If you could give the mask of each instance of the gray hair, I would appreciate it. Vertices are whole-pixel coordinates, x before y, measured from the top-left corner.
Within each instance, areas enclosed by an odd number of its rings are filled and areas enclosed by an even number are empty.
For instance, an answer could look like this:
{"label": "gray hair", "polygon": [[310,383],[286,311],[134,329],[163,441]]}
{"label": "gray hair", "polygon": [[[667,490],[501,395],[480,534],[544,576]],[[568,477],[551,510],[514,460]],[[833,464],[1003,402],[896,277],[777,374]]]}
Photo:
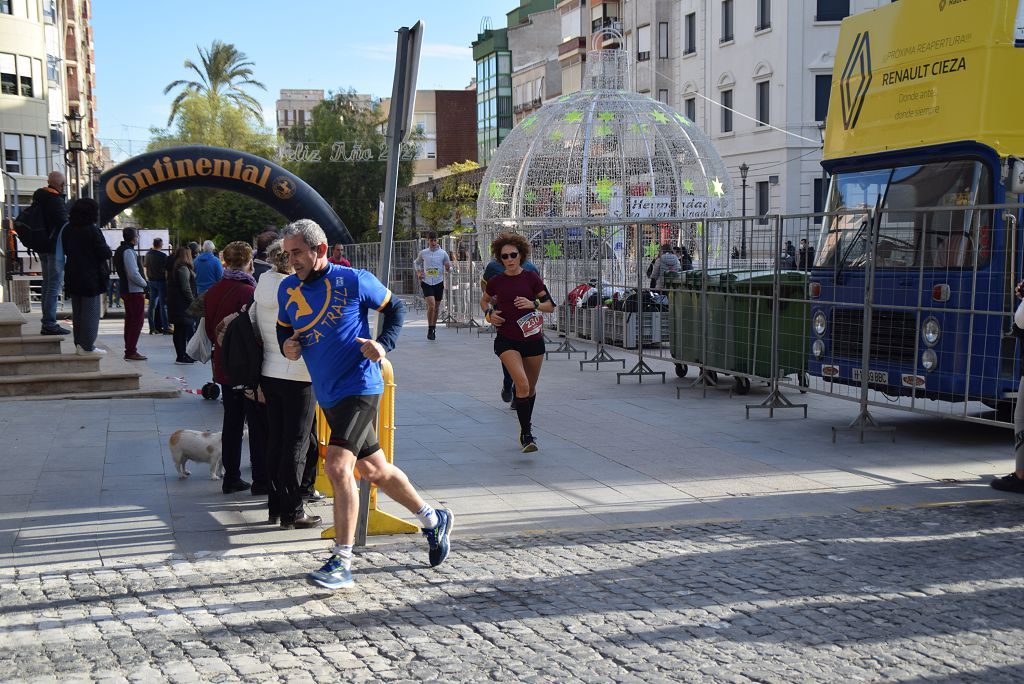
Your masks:
{"label": "gray hair", "polygon": [[203,241],[202,250],[204,252],[213,253],[216,248],[214,242],[210,240]]}
{"label": "gray hair", "polygon": [[299,219],[285,226],[281,233],[282,238],[286,238],[294,236],[300,236],[308,247],[315,250],[321,244],[328,244],[327,236],[324,231],[315,221],[308,219]]}

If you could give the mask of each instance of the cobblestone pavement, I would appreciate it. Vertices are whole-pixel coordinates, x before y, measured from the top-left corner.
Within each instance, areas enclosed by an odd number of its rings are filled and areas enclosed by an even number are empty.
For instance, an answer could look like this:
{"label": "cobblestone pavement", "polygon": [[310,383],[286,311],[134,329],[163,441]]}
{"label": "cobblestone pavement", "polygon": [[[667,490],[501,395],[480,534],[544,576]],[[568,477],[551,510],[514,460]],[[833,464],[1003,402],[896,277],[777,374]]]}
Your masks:
{"label": "cobblestone pavement", "polygon": [[1020,681],[1024,654],[1023,505],[1014,503],[894,510],[845,515],[579,533],[456,538],[451,558],[437,570],[427,569],[423,539],[395,538],[361,552],[356,559],[357,589],[328,595],[305,585],[301,577],[319,561],[312,553],[276,553],[268,546],[251,556],[180,558],[157,564],[50,574],[3,571],[0,596],[0,676],[3,680],[196,681],[369,681],[723,681],[727,682],[856,681]]}

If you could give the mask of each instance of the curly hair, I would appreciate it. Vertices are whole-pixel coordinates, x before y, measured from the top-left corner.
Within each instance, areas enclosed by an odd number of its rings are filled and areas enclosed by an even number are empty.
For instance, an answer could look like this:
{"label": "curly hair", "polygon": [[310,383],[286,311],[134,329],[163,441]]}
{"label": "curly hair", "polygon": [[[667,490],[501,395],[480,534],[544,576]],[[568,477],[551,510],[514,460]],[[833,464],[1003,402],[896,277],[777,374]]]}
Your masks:
{"label": "curly hair", "polygon": [[490,248],[492,256],[500,263],[502,261],[500,256],[502,248],[507,245],[511,245],[516,247],[519,253],[519,262],[521,266],[528,260],[530,252],[530,247],[528,241],[522,236],[518,234],[506,232],[501,232],[491,244]]}
{"label": "curly hair", "polygon": [[287,275],[294,273],[294,269],[289,260],[289,254],[283,248],[283,239],[277,239],[266,248],[267,260],[273,267],[276,272]]}
{"label": "curly hair", "polygon": [[223,250],[223,259],[227,267],[236,270],[242,270],[253,258],[253,250],[251,245],[242,241],[235,241],[226,245]]}

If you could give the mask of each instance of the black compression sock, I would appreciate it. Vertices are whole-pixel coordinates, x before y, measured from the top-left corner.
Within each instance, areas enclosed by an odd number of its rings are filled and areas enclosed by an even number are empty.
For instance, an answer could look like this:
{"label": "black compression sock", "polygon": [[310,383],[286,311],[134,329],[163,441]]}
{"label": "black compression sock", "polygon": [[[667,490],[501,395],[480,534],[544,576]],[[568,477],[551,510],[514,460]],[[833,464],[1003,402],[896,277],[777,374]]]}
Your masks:
{"label": "black compression sock", "polygon": [[521,432],[528,434],[531,430],[532,403],[526,398],[516,398],[516,410],[520,424]]}

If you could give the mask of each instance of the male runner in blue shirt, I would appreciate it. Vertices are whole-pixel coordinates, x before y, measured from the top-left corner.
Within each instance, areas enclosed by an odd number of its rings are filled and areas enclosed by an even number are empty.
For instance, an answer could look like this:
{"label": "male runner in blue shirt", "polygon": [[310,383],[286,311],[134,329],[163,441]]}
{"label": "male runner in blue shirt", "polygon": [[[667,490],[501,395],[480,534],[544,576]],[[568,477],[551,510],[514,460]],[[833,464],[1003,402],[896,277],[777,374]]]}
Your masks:
{"label": "male runner in blue shirt", "polygon": [[[368,271],[328,263],[326,233],[314,221],[303,219],[291,223],[283,229],[284,247],[296,272],[281,283],[278,293],[279,313],[277,328],[282,354],[292,360],[304,359],[309,371],[316,397],[330,427],[331,435],[324,467],[334,489],[335,544],[330,559],[318,570],[307,574],[309,583],[332,590],[352,586],[351,564],[358,510],[358,491],[353,472],[358,460],[360,475],[419,518],[428,541],[430,566],[441,564],[448,555],[454,514],[448,509],[433,509],[422,500],[400,468],[388,463],[380,445],[373,425],[383,387],[379,361],[394,348],[406,313],[402,302]],[[371,307],[384,315],[382,331],[375,341],[369,337],[368,311]]]}

